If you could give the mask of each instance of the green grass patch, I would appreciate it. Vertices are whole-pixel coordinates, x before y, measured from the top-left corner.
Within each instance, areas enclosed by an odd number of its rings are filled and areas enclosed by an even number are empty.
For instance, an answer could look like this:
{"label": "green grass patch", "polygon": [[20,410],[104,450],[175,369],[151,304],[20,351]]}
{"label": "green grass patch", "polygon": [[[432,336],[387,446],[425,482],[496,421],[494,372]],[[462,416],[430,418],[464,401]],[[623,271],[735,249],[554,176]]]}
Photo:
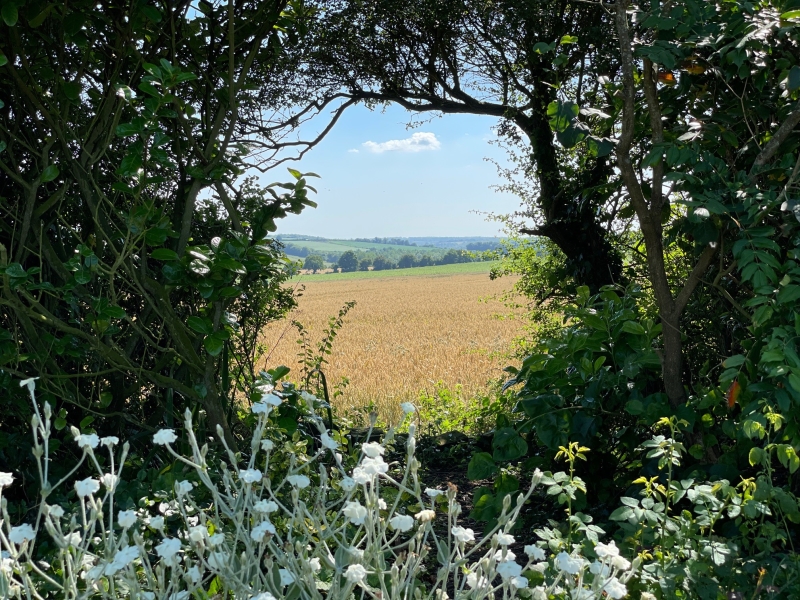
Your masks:
{"label": "green grass patch", "polygon": [[376,271],[361,271],[345,273],[336,273],[301,275],[293,279],[301,278],[305,281],[334,281],[352,279],[370,279],[396,277],[427,277],[444,276],[460,274],[488,273],[496,263],[492,261],[445,265]]}

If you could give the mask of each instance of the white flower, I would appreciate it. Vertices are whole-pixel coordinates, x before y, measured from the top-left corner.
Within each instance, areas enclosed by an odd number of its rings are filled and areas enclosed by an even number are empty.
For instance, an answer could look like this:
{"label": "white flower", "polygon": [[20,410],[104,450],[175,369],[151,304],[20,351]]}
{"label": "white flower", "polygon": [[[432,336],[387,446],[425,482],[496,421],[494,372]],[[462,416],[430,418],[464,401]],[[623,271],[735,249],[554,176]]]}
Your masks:
{"label": "white flower", "polygon": [[466,578],[466,582],[469,587],[473,590],[477,588],[481,589],[487,587],[489,583],[486,577],[481,576],[479,580],[477,574],[474,572],[470,572]]}
{"label": "white flower", "polygon": [[300,489],[304,489],[310,485],[310,480],[307,476],[303,475],[292,475],[285,478],[291,485],[296,487]]}
{"label": "white flower", "polygon": [[265,537],[267,533],[274,534],[277,532],[274,526],[269,520],[265,520],[251,530],[250,537],[254,540],[258,542],[262,542]]}
{"label": "white flower", "polygon": [[388,521],[392,528],[398,531],[403,532],[409,531],[413,526],[414,519],[408,515],[396,515],[388,520]]}
{"label": "white flower", "polygon": [[362,525],[366,519],[367,513],[367,509],[357,501],[350,501],[346,503],[342,512],[349,520],[353,525]]}
{"label": "white flower", "polygon": [[603,588],[603,589],[610,598],[617,600],[624,598],[627,594],[627,589],[625,585],[619,581],[616,577],[613,577],[607,581]]}
{"label": "white flower", "polygon": [[593,591],[583,588],[574,588],[570,590],[570,597],[574,600],[596,600],[595,594]]}
{"label": "white flower", "polygon": [[264,592],[252,597],[251,596],[251,600],[277,600],[271,593],[267,592]]}
{"label": "white flower", "polygon": [[12,474],[4,472],[0,472],[0,489],[10,486],[13,482],[14,478]]}
{"label": "white flower", "polygon": [[119,438],[115,436],[108,436],[100,439],[100,444],[105,446],[111,448],[119,443]]}
{"label": "white flower", "polygon": [[430,488],[426,488],[425,493],[429,498],[433,499],[444,494],[444,492],[440,490]]}
{"label": "white flower", "polygon": [[188,480],[184,480],[175,483],[175,490],[176,494],[179,498],[184,496],[193,490],[193,486]]}
{"label": "white flower", "polygon": [[609,566],[604,563],[598,561],[594,561],[589,567],[591,574],[598,575],[603,578],[607,578],[610,574],[611,570]]}
{"label": "white flower", "polygon": [[368,476],[372,476],[380,474],[384,474],[388,472],[388,464],[380,457],[375,458],[367,458],[362,461],[361,468]]}
{"label": "white flower", "polygon": [[611,541],[609,544],[599,543],[595,544],[594,550],[598,557],[601,559],[608,557],[613,557],[619,555],[619,550],[616,546],[615,542]]}
{"label": "white flower", "polygon": [[104,474],[100,479],[105,488],[110,491],[114,490],[119,481],[119,476],[112,474]]}
{"label": "white flower", "polygon": [[511,535],[507,533],[502,532],[495,535],[498,544],[502,546],[507,546],[515,543],[515,538]]}
{"label": "white flower", "polygon": [[8,539],[15,544],[21,544],[26,541],[35,539],[36,533],[30,524],[23,524],[23,525],[12,527]]}
{"label": "white flower", "polygon": [[504,549],[500,549],[496,551],[494,557],[495,561],[499,562],[514,561],[516,560],[516,555],[510,550]]}
{"label": "white flower", "polygon": [[209,538],[209,543],[211,546],[215,546],[220,544],[224,542],[224,534],[220,533],[212,534]]}
{"label": "white flower", "polygon": [[531,569],[540,573],[544,573],[544,571],[546,571],[548,567],[548,563],[546,562],[540,562],[534,564],[530,566]]}
{"label": "white flower", "polygon": [[282,400],[279,396],[269,393],[271,394],[266,394],[262,396],[260,402],[264,403],[268,405],[276,406],[280,406],[282,404]]}
{"label": "white flower", "polygon": [[529,584],[527,578],[520,576],[511,578],[510,584],[516,588],[519,589],[527,588]]}
{"label": "white flower", "polygon": [[62,507],[58,505],[49,505],[48,508],[48,512],[50,516],[56,519],[60,519],[64,515],[64,511]]}
{"label": "white flower", "polygon": [[125,511],[119,511],[118,516],[118,524],[124,528],[128,528],[132,526],[136,521],[136,515],[135,511],[131,510],[127,510]]}
{"label": "white flower", "polygon": [[190,578],[193,584],[196,585],[198,584],[202,577],[201,572],[197,565],[195,565],[185,571]]}
{"label": "white flower", "polygon": [[139,551],[137,547],[128,545],[123,548],[116,553],[111,563],[106,566],[104,571],[105,575],[109,576],[113,575],[120,570],[126,567],[136,559],[139,557]]}
{"label": "white flower", "polygon": [[77,532],[73,532],[66,535],[64,539],[66,547],[73,547],[77,548],[80,544],[82,540],[81,535]]}
{"label": "white flower", "polygon": [[384,454],[385,449],[379,443],[375,442],[369,442],[362,445],[362,451],[367,457],[371,458],[375,458],[379,456]]}
{"label": "white flower", "polygon": [[657,600],[657,599],[655,595],[649,592],[643,592],[642,591],[640,600]]}
{"label": "white flower", "polygon": [[408,402],[404,402],[400,404],[401,409],[405,415],[406,414],[414,413],[416,410],[415,406],[412,403]]}
{"label": "white flower", "polygon": [[280,585],[283,586],[289,585],[295,582],[295,578],[293,574],[289,570],[285,569],[279,569],[280,581]]}
{"label": "white flower", "polygon": [[548,595],[545,587],[541,586],[537,586],[531,589],[532,593],[531,598],[534,600],[548,600]]}
{"label": "white flower", "polygon": [[257,414],[265,414],[265,415],[269,413],[272,407],[268,404],[263,402],[257,402],[252,405],[251,409],[252,413]]}
{"label": "white flower", "polygon": [[379,498],[377,504],[379,509],[382,510],[387,510],[387,505],[385,501],[381,498]]}
{"label": "white flower", "polygon": [[270,451],[274,448],[274,444],[271,440],[266,439],[261,441],[261,449],[267,452]]}
{"label": "white flower", "polygon": [[370,482],[374,479],[374,475],[368,474],[362,467],[357,467],[353,470],[352,479],[356,484],[362,485],[366,484]]}
{"label": "white flower", "polygon": [[351,477],[343,477],[339,484],[342,489],[346,492],[350,491],[355,487],[356,483]]}
{"label": "white flower", "polygon": [[322,433],[320,437],[320,442],[322,446],[328,449],[332,450],[336,450],[338,447],[338,443],[326,433]]}
{"label": "white flower", "polygon": [[256,469],[248,469],[244,470],[239,470],[239,476],[242,481],[248,484],[256,483],[260,481],[263,477],[262,472]]}
{"label": "white flower", "polygon": [[501,563],[497,565],[496,569],[497,573],[501,576],[503,580],[507,580],[511,578],[520,576],[522,572],[522,567],[518,563],[511,561],[507,561]]}
{"label": "white flower", "polygon": [[556,566],[562,571],[572,575],[578,574],[583,566],[583,561],[581,558],[573,557],[563,551],[556,556]]}
{"label": "white flower", "polygon": [[308,563],[313,573],[319,573],[321,570],[321,563],[319,558],[317,557],[316,557],[309,560]]}
{"label": "white flower", "polygon": [[167,561],[171,561],[181,549],[181,543],[179,539],[175,538],[164,538],[155,548],[157,554]]}
{"label": "white flower", "polygon": [[208,557],[208,563],[212,568],[219,569],[223,569],[225,566],[229,558],[227,553],[220,551],[216,551],[210,553]]}
{"label": "white flower", "polygon": [[421,511],[415,515],[415,518],[422,523],[428,522],[434,519],[436,515],[433,510],[426,509]]}
{"label": "white flower", "polygon": [[148,524],[151,528],[158,530],[163,529],[164,525],[164,518],[160,516],[156,516],[149,519]]}
{"label": "white flower", "polygon": [[80,481],[76,481],[74,485],[76,492],[79,497],[86,497],[91,495],[97,492],[100,487],[100,483],[96,480],[89,478]]}
{"label": "white flower", "polygon": [[160,429],[153,437],[153,442],[158,445],[166,445],[174,442],[178,439],[173,429]]}
{"label": "white flower", "polygon": [[535,545],[525,545],[524,550],[525,554],[529,556],[532,560],[539,561],[545,560],[546,554],[544,550],[539,547]]}
{"label": "white flower", "polygon": [[253,510],[260,513],[264,513],[268,514],[277,511],[279,507],[274,501],[262,499],[253,505]]}
{"label": "white flower", "polygon": [[611,565],[615,568],[619,570],[625,571],[630,568],[631,564],[628,560],[621,556],[614,556],[611,560]]}
{"label": "white flower", "polygon": [[358,583],[362,581],[366,578],[367,572],[363,566],[359,564],[351,564],[347,569],[345,573],[345,577],[349,582],[354,583]]}
{"label": "white flower", "polygon": [[100,441],[99,438],[96,434],[82,434],[77,436],[76,441],[79,447],[86,448],[90,448],[94,449],[98,446]]}
{"label": "white flower", "polygon": [[451,530],[454,537],[458,542],[465,543],[474,542],[475,540],[474,531],[471,529],[458,526],[454,526]]}
{"label": "white flower", "polygon": [[202,525],[197,525],[189,529],[188,539],[192,542],[198,544],[204,541],[206,537],[208,532],[206,527]]}

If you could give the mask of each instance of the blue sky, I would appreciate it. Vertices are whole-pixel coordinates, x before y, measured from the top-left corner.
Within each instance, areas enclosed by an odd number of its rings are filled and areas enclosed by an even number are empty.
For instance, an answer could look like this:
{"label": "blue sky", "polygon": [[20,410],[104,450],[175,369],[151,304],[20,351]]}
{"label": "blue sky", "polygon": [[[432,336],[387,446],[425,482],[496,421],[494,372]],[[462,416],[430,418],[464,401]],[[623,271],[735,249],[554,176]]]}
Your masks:
{"label": "blue sky", "polygon": [[[491,236],[500,234],[499,225],[474,212],[511,213],[519,207],[516,197],[491,190],[490,186],[500,182],[495,166],[484,159],[488,156],[505,163],[505,153],[488,142],[495,137],[491,130],[495,118],[466,115],[444,115],[411,129],[405,128],[408,122],[420,118],[396,106],[374,111],[356,105],[347,110],[327,137],[301,161],[290,165],[300,171],[318,173],[322,178],[308,180],[319,192],[311,197],[320,205],[315,209],[307,209],[300,215],[292,215],[278,223],[278,233],[296,233],[335,238],[409,236]],[[264,177],[265,183],[286,178],[273,170]]]}

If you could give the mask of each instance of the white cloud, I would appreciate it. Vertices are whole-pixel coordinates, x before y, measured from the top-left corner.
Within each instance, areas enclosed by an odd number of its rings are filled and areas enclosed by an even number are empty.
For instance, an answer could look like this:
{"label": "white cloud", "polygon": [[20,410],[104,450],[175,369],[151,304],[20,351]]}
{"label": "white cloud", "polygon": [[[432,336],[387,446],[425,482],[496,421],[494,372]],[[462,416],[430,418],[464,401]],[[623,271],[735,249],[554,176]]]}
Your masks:
{"label": "white cloud", "polygon": [[346,152],[351,153],[359,153],[359,150],[354,148],[352,149],[350,149]]}
{"label": "white cloud", "polygon": [[389,151],[410,152],[417,152],[429,150],[438,150],[441,144],[434,133],[426,132],[416,132],[409,138],[398,140],[390,140],[378,143],[371,141],[364,142],[363,147],[374,153],[381,153]]}

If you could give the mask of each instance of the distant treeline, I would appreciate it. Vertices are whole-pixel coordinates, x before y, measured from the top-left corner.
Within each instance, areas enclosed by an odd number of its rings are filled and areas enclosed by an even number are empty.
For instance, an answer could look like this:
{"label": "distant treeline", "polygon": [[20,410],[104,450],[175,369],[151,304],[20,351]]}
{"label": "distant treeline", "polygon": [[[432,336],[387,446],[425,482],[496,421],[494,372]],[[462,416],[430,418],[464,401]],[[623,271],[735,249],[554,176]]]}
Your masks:
{"label": "distant treeline", "polygon": [[377,244],[390,245],[413,246],[417,246],[417,244],[409,241],[409,240],[401,238],[387,238],[376,237],[372,238],[356,238],[352,241],[358,242],[373,243]]}
{"label": "distant treeline", "polygon": [[[489,256],[476,254],[463,250],[450,249],[438,258],[428,254],[417,255],[409,253],[404,254],[396,261],[389,257],[382,255],[364,255],[351,251],[344,251],[332,268],[344,272],[365,271],[372,270],[377,271],[452,264],[492,260]],[[304,262],[304,269],[316,271],[324,269],[324,261],[322,256],[317,254],[310,254]]]}

